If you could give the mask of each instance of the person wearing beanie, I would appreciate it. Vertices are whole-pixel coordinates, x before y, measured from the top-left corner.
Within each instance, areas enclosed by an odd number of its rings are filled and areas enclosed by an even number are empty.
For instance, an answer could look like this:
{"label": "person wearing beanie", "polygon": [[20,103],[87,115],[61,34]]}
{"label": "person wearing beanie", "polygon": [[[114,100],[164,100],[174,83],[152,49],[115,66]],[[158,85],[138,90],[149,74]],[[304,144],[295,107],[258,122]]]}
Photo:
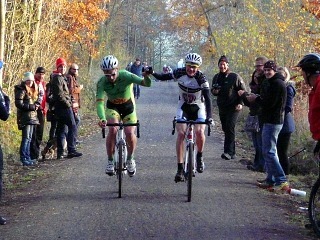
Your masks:
{"label": "person wearing beanie", "polygon": [[[80,95],[82,88],[83,90],[83,85],[79,83],[79,67],[76,63],[72,63],[68,71],[68,74],[66,75],[69,91],[71,95],[72,99],[73,105],[72,107],[76,124],[77,128],[77,133],[78,131],[79,125],[81,120],[80,119],[80,114],[79,110],[81,107]],[[78,136],[76,136],[76,144],[80,143],[79,139],[78,141]]]}
{"label": "person wearing beanie", "polygon": [[286,191],[289,187],[286,176],[279,161],[276,148],[279,134],[283,126],[284,118],[284,112],[286,103],[287,93],[283,75],[277,72],[277,66],[275,62],[269,59],[264,65],[264,73],[266,78],[261,85],[260,95],[251,94],[246,97],[249,102],[260,104],[261,108],[261,121],[263,125],[262,130],[262,152],[265,163],[265,168],[267,175],[265,180],[257,183],[259,187],[272,191]]}
{"label": "person wearing beanie", "polygon": [[15,105],[17,108],[17,119],[18,127],[22,132],[22,140],[20,146],[20,160],[24,166],[32,166],[36,164],[31,158],[30,153],[30,147],[32,136],[35,126],[39,124],[39,121],[37,115],[37,111],[40,107],[41,97],[39,97],[39,92],[38,87],[35,83],[34,75],[30,72],[26,72],[23,77],[21,84],[14,86],[15,101]]}
{"label": "person wearing beanie", "polygon": [[235,128],[238,117],[242,108],[242,98],[238,95],[238,91],[242,90],[246,91],[246,87],[244,82],[240,75],[231,71],[229,68],[229,62],[226,56],[222,55],[218,61],[219,73],[215,74],[212,82],[211,93],[215,96],[217,96],[217,103],[219,111],[219,115],[225,137],[224,140],[224,151],[221,156],[222,159],[228,160],[236,158],[235,139]]}
{"label": "person wearing beanie", "polygon": [[222,61],[226,63],[230,63],[229,62],[226,56],[224,55],[223,55],[219,58],[218,62],[218,66],[221,61]]}
{"label": "person wearing beanie", "polygon": [[33,133],[30,148],[30,156],[33,161],[38,161],[40,153],[40,147],[43,137],[44,128],[46,112],[46,97],[45,93],[46,87],[45,89],[46,84],[44,80],[45,76],[45,68],[40,66],[36,70],[34,75],[35,83],[38,86],[39,90],[39,94],[42,100],[39,102],[40,106],[37,110],[37,116],[39,121],[39,125],[36,125]]}
{"label": "person wearing beanie", "polygon": [[[261,106],[255,103],[249,103],[246,98],[246,96],[251,93],[240,90],[238,93],[242,98],[245,105],[249,107],[249,116],[258,116],[260,130],[257,132],[253,131],[247,133],[251,135],[252,142],[255,149],[255,153],[253,162],[248,161],[247,165],[247,169],[260,172],[265,172],[265,162],[262,155],[262,138],[261,133],[262,125],[260,120],[261,116]],[[269,60],[264,56],[260,56],[255,59],[255,66],[254,64],[255,69],[252,75],[249,85],[251,91],[249,92],[256,94],[260,94],[260,89],[262,81],[265,79],[264,72],[264,64]]]}
{"label": "person wearing beanie", "polygon": [[56,61],[56,69],[51,76],[50,84],[52,99],[50,100],[52,103],[52,109],[57,120],[57,127],[56,131],[57,143],[57,159],[61,159],[64,158],[63,151],[64,153],[63,144],[66,135],[65,130],[65,126],[68,127],[66,140],[67,142],[67,149],[68,151],[67,158],[79,157],[82,156],[82,153],[76,151],[75,141],[75,137],[77,134],[77,130],[73,112],[72,107],[72,99],[68,88],[66,76],[67,69],[67,65],[66,60],[62,58],[58,58]]}
{"label": "person wearing beanie", "polygon": [[[4,93],[1,87],[0,88],[0,119],[4,121],[5,121],[8,119],[10,112],[10,100],[8,96]],[[0,146],[0,199],[1,201],[2,193],[2,181],[3,161],[3,154],[1,144]],[[7,221],[4,217],[0,216],[0,225],[4,225],[8,222]],[[0,59],[0,71],[2,67],[3,65],[3,63]]]}

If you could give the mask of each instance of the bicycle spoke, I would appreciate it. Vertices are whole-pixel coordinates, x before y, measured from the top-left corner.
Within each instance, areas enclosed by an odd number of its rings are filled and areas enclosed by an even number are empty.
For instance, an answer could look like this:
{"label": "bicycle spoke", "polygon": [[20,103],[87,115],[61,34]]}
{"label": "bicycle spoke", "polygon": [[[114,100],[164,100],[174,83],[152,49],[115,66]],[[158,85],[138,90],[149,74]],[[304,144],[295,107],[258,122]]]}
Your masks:
{"label": "bicycle spoke", "polygon": [[309,209],[308,207],[309,213],[309,218],[315,232],[319,237],[320,235],[320,188],[319,190],[320,184],[320,179],[318,179],[316,183],[314,185],[311,192],[309,202]]}

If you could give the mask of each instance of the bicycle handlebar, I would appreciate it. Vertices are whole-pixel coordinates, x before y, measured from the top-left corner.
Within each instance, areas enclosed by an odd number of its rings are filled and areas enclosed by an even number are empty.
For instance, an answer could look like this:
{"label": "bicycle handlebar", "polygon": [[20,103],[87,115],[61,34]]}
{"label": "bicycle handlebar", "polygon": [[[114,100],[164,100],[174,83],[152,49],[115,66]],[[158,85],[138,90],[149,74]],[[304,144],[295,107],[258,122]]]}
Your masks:
{"label": "bicycle handlebar", "polygon": [[180,120],[182,119],[176,120],[178,119],[174,118],[173,123],[172,135],[174,135],[175,131],[175,127],[176,123],[189,124],[194,124],[192,125],[199,124],[204,124],[208,126],[208,136],[210,136],[211,130],[210,124],[206,121],[207,122],[199,122],[192,120]]}
{"label": "bicycle handlebar", "polygon": [[[140,123],[138,119],[136,123],[125,123],[121,122],[117,123],[110,123],[108,124],[107,122],[106,126],[112,126],[116,127],[117,126],[121,128],[129,126],[137,126],[137,138],[140,138],[140,131],[139,126],[140,128]],[[102,128],[102,137],[105,138],[105,128]]]}

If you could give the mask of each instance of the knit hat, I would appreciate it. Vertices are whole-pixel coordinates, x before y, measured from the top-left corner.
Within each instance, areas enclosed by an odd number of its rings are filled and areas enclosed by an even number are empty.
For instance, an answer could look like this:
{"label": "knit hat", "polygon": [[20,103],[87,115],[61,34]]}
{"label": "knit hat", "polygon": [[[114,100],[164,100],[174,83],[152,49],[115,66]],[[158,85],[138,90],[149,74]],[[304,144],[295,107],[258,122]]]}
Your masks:
{"label": "knit hat", "polygon": [[24,77],[22,81],[24,82],[28,80],[34,81],[35,80],[34,77],[33,73],[29,72],[25,72],[27,73],[24,73]]}
{"label": "knit hat", "polygon": [[218,63],[218,64],[222,61],[223,61],[227,63],[229,63],[227,57],[224,55],[223,55],[219,58]]}
{"label": "knit hat", "polygon": [[277,71],[277,67],[275,62],[273,61],[268,61],[264,64],[264,68],[268,68],[274,70],[276,72]]}
{"label": "knit hat", "polygon": [[56,61],[56,68],[57,68],[62,65],[67,65],[67,63],[65,59],[63,58],[58,58]]}
{"label": "knit hat", "polygon": [[45,68],[43,67],[39,67],[37,68],[35,73],[45,73]]}

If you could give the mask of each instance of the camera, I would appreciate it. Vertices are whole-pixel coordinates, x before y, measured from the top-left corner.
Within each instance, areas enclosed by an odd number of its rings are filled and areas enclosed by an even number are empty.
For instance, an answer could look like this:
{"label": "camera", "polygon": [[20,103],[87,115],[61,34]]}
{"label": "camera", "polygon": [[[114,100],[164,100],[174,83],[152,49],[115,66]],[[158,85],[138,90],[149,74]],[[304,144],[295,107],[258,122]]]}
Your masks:
{"label": "camera", "polygon": [[222,87],[218,84],[213,84],[212,87],[212,89],[216,90],[220,90],[221,88]]}
{"label": "camera", "polygon": [[143,67],[142,70],[142,72],[147,72],[145,73],[152,74],[153,72],[153,68],[150,66],[146,66],[148,67]]}

